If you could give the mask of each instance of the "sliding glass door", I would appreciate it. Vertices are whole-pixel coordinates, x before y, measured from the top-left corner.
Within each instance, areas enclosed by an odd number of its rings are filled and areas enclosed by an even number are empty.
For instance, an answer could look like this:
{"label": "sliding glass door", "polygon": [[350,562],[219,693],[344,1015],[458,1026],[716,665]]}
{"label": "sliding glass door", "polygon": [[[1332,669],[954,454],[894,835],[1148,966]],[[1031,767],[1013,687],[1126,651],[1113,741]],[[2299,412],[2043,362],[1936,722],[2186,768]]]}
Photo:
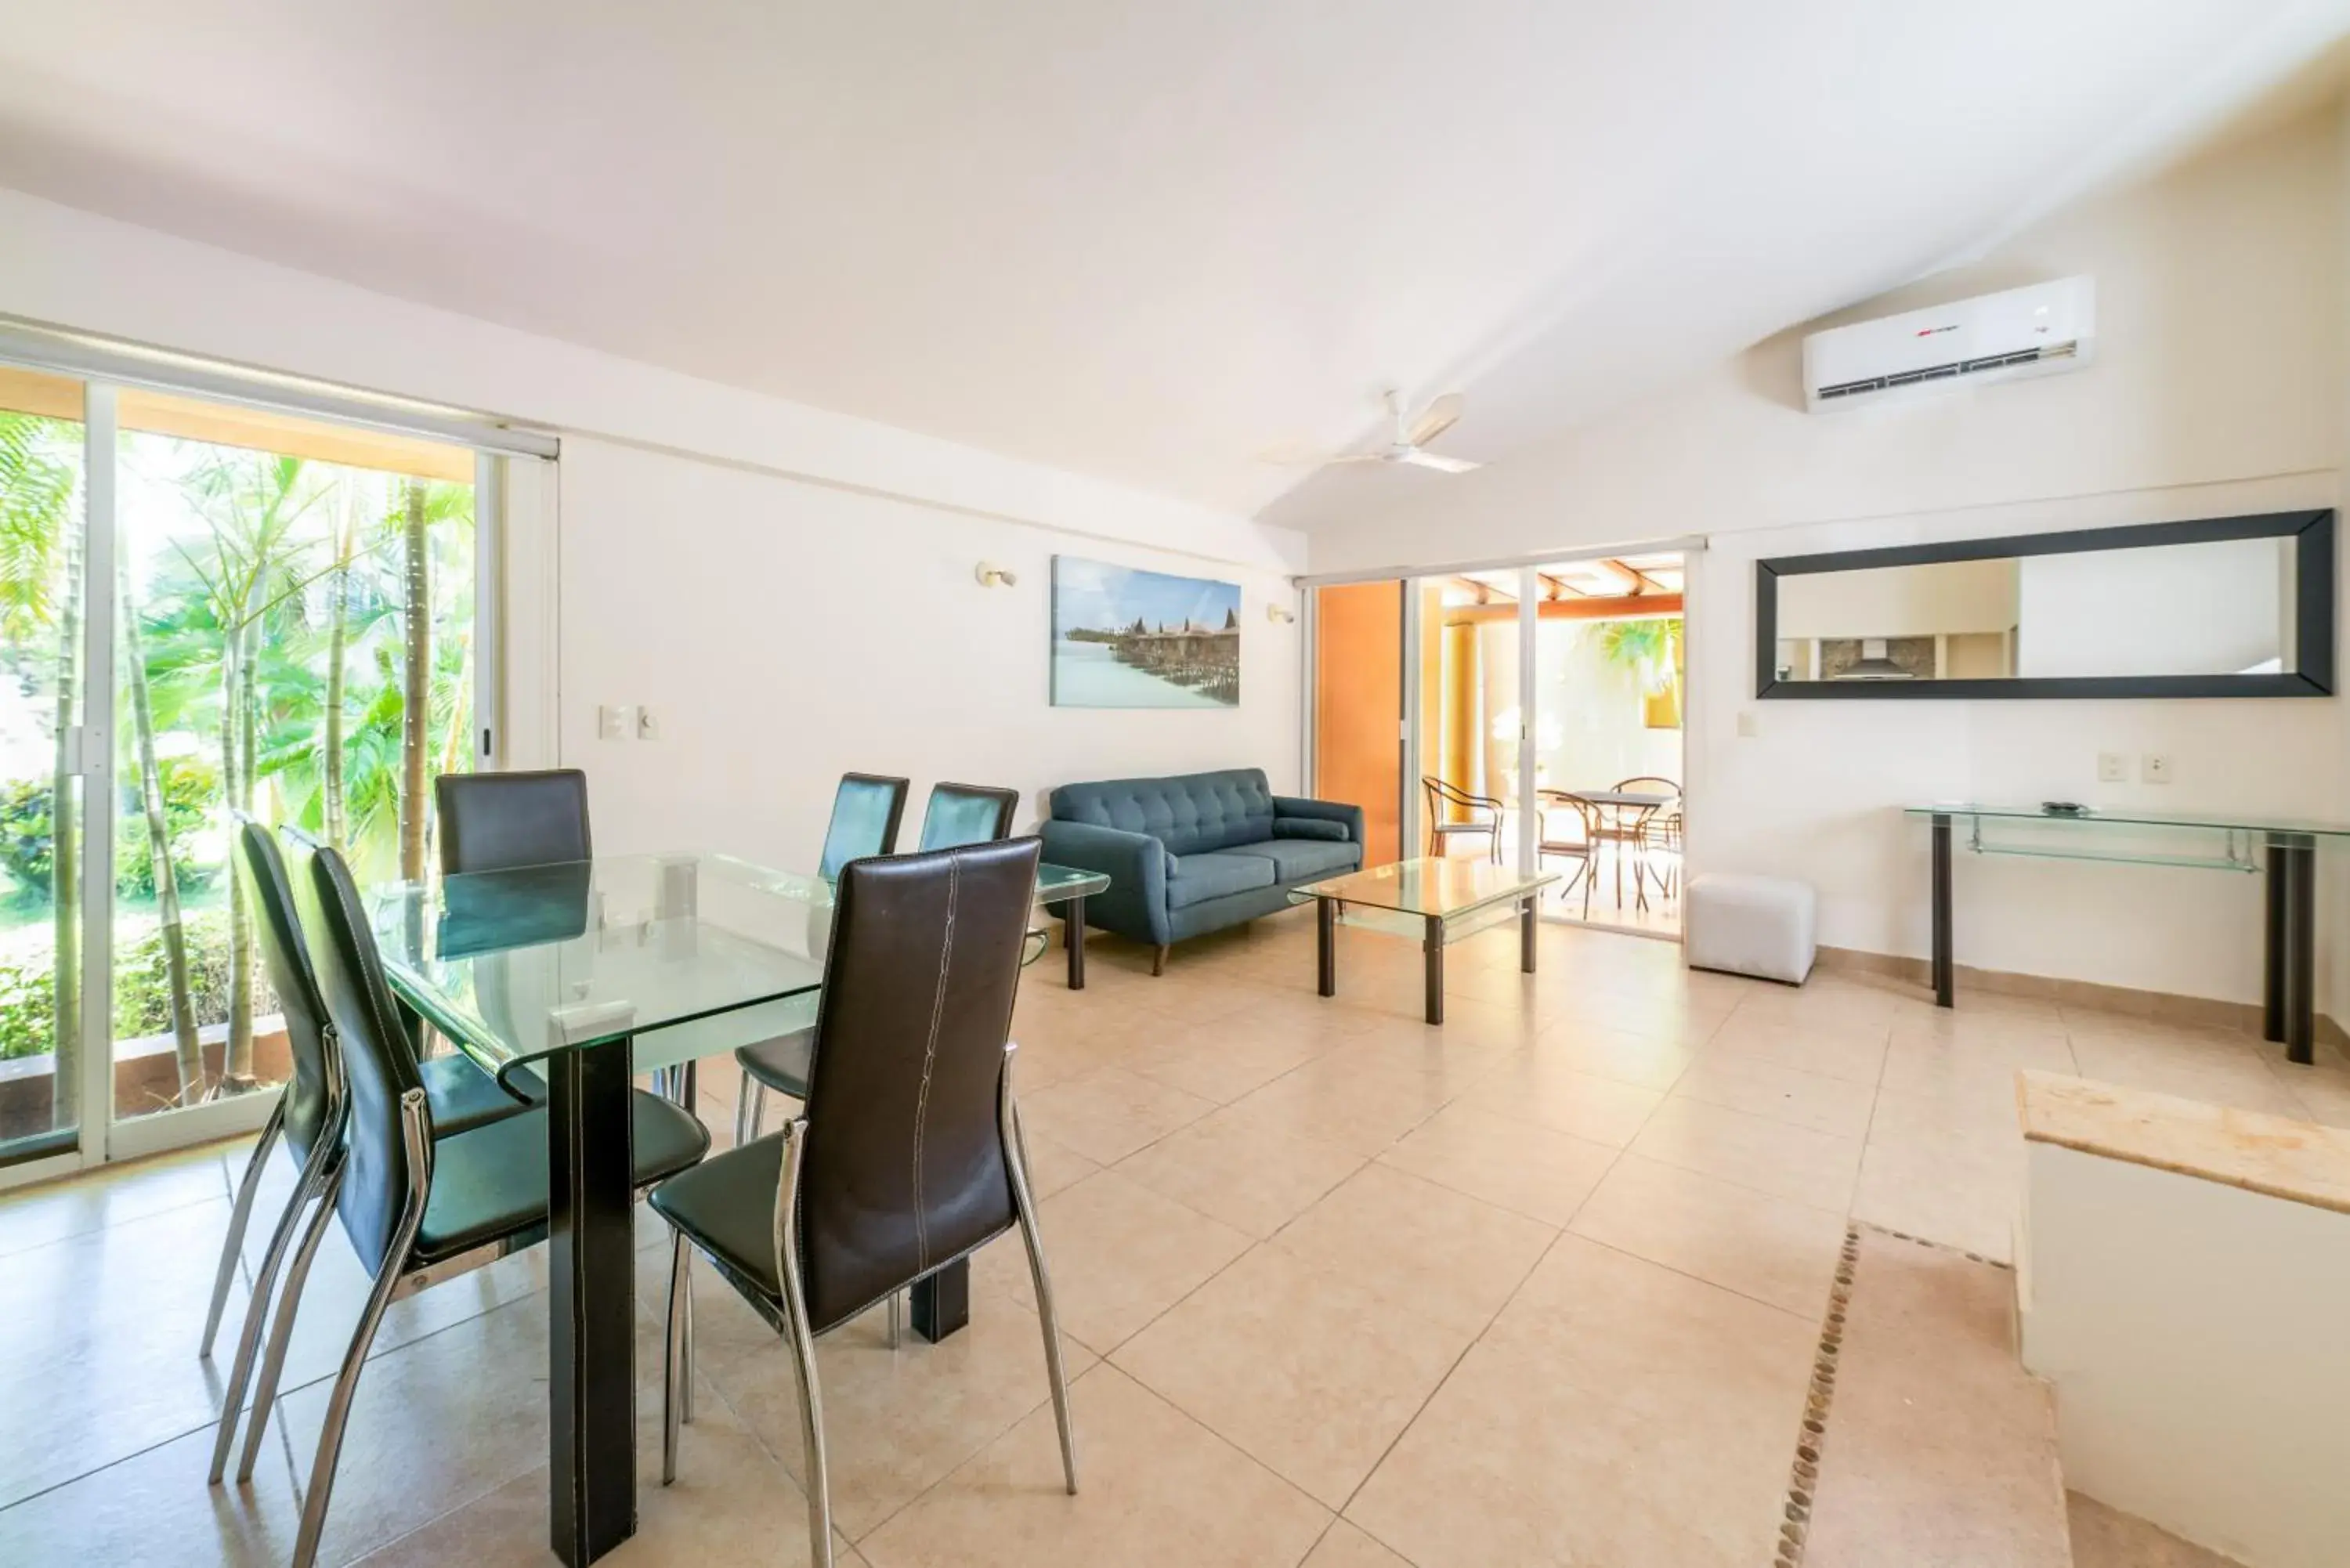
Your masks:
{"label": "sliding glass door", "polygon": [[81,386],[0,368],[0,647],[8,672],[0,706],[0,1166],[64,1154],[75,1164],[139,1154],[257,1126],[290,1065],[234,841],[239,817],[292,826],[344,848],[362,881],[429,872],[432,779],[476,761],[476,453],[470,449],[138,389]]}
{"label": "sliding glass door", "polygon": [[69,1155],[78,1147],[84,1117],[81,1064],[86,1042],[106,1034],[84,1028],[83,784],[78,752],[83,722],[87,489],[83,388],[78,381],[0,368],[0,1165]]}

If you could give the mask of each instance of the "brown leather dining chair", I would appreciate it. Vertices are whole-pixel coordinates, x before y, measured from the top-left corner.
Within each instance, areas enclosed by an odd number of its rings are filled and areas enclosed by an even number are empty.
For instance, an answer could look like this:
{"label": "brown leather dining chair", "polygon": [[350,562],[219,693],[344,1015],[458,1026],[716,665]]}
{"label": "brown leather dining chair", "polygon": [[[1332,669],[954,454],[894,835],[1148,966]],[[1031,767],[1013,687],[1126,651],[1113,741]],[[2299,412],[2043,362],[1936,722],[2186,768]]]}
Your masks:
{"label": "brown leather dining chair", "polygon": [[842,870],[803,1110],[779,1132],[713,1158],[656,1188],[651,1205],[679,1233],[672,1256],[665,1369],[663,1483],[676,1478],[682,1386],[692,1376],[680,1332],[690,1306],[690,1250],[699,1249],[749,1305],[784,1336],[793,1356],[801,1407],[812,1565],[833,1563],[824,1417],[816,1340],[1017,1226],[1023,1234],[1035,1293],[1067,1490],[1076,1491],[1075,1449],[1057,1319],[1038,1231],[1013,1081],[1009,1028],[1042,846],[1033,837],[852,862]]}

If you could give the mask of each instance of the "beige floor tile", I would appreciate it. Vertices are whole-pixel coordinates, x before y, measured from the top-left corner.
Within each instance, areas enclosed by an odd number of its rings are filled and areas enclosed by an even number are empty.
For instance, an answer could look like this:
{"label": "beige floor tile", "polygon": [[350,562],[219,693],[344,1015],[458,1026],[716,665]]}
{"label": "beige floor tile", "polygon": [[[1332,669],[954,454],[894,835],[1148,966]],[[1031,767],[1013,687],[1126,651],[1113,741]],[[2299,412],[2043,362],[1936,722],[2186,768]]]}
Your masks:
{"label": "beige floor tile", "polygon": [[[638,1526],[634,1536],[605,1560],[620,1568],[681,1568],[718,1562],[755,1561],[787,1568],[809,1563],[806,1502],[798,1484],[723,1399],[705,1386],[692,1423],[683,1428],[677,1480],[661,1485],[661,1408],[657,1396],[639,1400],[637,1458]],[[548,1542],[549,1476],[543,1465],[359,1560],[367,1568],[540,1568],[553,1559]],[[835,1568],[864,1568],[864,1563],[835,1526]]]}
{"label": "beige floor tile", "polygon": [[1929,1041],[1898,1039],[1889,1047],[1879,1095],[1936,1100],[1979,1122],[2014,1125],[2016,1074],[2025,1068],[2075,1075],[2079,1070],[2068,1042],[2060,1038],[2022,1036],[1999,1040]]}
{"label": "beige floor tile", "polygon": [[1028,1158],[1028,1172],[1034,1198],[1040,1201],[1103,1168],[1096,1162],[1052,1138],[1024,1126],[1021,1137]]}
{"label": "beige floor tile", "polygon": [[[873,1529],[1050,1398],[1041,1332],[1035,1312],[998,1291],[976,1292],[968,1327],[933,1345],[907,1332],[895,1351],[888,1345],[884,1314],[871,1312],[819,1340],[818,1363],[836,1528],[853,1540]],[[725,1284],[697,1270],[697,1357],[702,1376],[739,1414],[795,1483],[806,1478],[796,1380],[784,1342],[739,1303],[719,1299]],[[700,1464],[699,1426],[687,1429],[681,1450],[681,1475]],[[1083,1345],[1065,1336],[1064,1355],[1072,1376],[1096,1359]],[[1062,1293],[1060,1259],[1048,1251],[1057,1293]],[[1025,1269],[1016,1236],[1005,1241]]]}
{"label": "beige floor tile", "polygon": [[1851,1209],[1854,1218],[2002,1262],[2012,1257],[2012,1233],[2021,1200],[2024,1144],[2013,1120],[1982,1119],[1967,1111],[1954,1115],[1947,1103],[1937,1097],[1881,1094]]}
{"label": "beige floor tile", "polygon": [[1174,1133],[1118,1163],[1118,1173],[1259,1239],[1269,1236],[1366,1164],[1366,1155],[1336,1143],[1275,1133],[1221,1110]]}
{"label": "beige floor tile", "polygon": [[1550,1254],[1487,1334],[1470,1352],[1346,1511],[1347,1518],[1421,1568],[1484,1568],[1503,1563],[1673,1564],[1673,1568],[1749,1568],[1770,1561],[1817,1324],[1569,1235]]}
{"label": "beige floor tile", "polygon": [[1214,1109],[1216,1103],[1119,1067],[1104,1067],[1021,1096],[1023,1125],[1098,1164],[1109,1165]]}
{"label": "beige floor tile", "polygon": [[[247,1163],[253,1139],[239,1137],[121,1165],[13,1193],[0,1193],[0,1257],[130,1220],[208,1200],[232,1198]],[[290,1169],[293,1162],[280,1151],[272,1158]]]}
{"label": "beige floor tile", "polygon": [[1495,1115],[1465,1103],[1455,1103],[1413,1131],[1380,1158],[1380,1162],[1554,1226],[1565,1226],[1603,1176],[1617,1152],[1614,1147],[1577,1138],[1530,1121]]}
{"label": "beige floor tile", "polygon": [[1710,1051],[1747,1056],[1806,1072],[1872,1085],[1878,1081],[1886,1057],[1889,1026],[1882,1024],[1787,1023],[1734,1013],[1708,1043]]}
{"label": "beige floor tile", "polygon": [[[1039,1227],[1065,1333],[1097,1353],[1112,1349],[1242,1254],[1253,1242],[1247,1234],[1161,1195],[1114,1170],[1104,1170],[1039,1203]],[[1025,1256],[1016,1235],[1008,1235],[983,1250],[973,1262],[973,1286],[998,1288],[1024,1305],[1034,1304]]]}
{"label": "beige floor tile", "polygon": [[2249,1044],[2226,1044],[2156,1037],[2138,1039],[2074,1034],[2073,1047],[2082,1077],[2267,1114],[2298,1117],[2305,1114],[2303,1103],[2284,1088]]}
{"label": "beige floor tile", "polygon": [[1261,1247],[1251,1252],[1119,1348],[1112,1359],[1118,1367],[1328,1507],[1343,1505],[1468,1346],[1470,1334],[1395,1308],[1347,1277],[1314,1267],[1278,1249]]}
{"label": "beige floor tile", "polygon": [[2322,1065],[2301,1065],[2285,1061],[2281,1045],[2267,1064],[2273,1076],[2303,1107],[2306,1117],[2328,1126],[2350,1127],[2350,1069]]}
{"label": "beige floor tile", "polygon": [[1659,1092],[1669,1090],[1698,1055],[1701,1044],[1682,1039],[1598,1027],[1571,1017],[1542,1033],[1533,1053],[1550,1064]]}
{"label": "beige floor tile", "polygon": [[1314,1060],[1239,1100],[1228,1110],[1232,1120],[1257,1131],[1336,1143],[1368,1157],[1380,1152],[1440,1109],[1461,1091],[1461,1080],[1451,1075],[1379,1065],[1359,1066],[1336,1053]]}
{"label": "beige floor tile", "polygon": [[2012,1276],[1984,1263],[1863,1230],[1805,1549],[1806,1568],[1869,1568],[1894,1563],[1999,1563],[2004,1568],[2071,1568],[2052,1393],[2019,1366],[2013,1350]]}
{"label": "beige floor tile", "polygon": [[1569,1231],[1815,1321],[1824,1308],[1844,1235],[1845,1217],[1627,1153],[1618,1160],[1578,1213]]}
{"label": "beige floor tile", "polygon": [[1299,1568],[1413,1568],[1410,1563],[1342,1518],[1334,1521],[1330,1529],[1305,1559]]}
{"label": "beige floor tile", "polygon": [[1811,1207],[1843,1213],[1850,1208],[1864,1146],[1860,1138],[1840,1137],[1675,1096],[1658,1109],[1628,1147],[1633,1154],[1769,1193]]}
{"label": "beige floor tile", "polygon": [[1773,1063],[1710,1048],[1675,1085],[1672,1094],[1842,1137],[1859,1137],[1866,1135],[1876,1091],[1874,1085],[1791,1069]]}
{"label": "beige floor tile", "polygon": [[2236,1561],[2178,1538],[2133,1515],[2120,1511],[2079,1492],[2069,1492],[2066,1497],[2073,1568],[2241,1568]]}
{"label": "beige floor tile", "polygon": [[1579,1068],[1580,1056],[1548,1037],[1482,1078],[1458,1102],[1484,1113],[1526,1121],[1596,1144],[1620,1148],[1630,1142],[1664,1096],[1662,1091]]}
{"label": "beige floor tile", "polygon": [[1189,1094],[1220,1104],[1230,1104],[1267,1083],[1335,1048],[1343,1036],[1296,1032],[1243,1012],[1209,1025],[1197,1025],[1145,1044],[1129,1063],[1131,1070]]}
{"label": "beige floor tile", "polygon": [[1376,1163],[1358,1172],[1288,1225],[1269,1242],[1323,1270],[1351,1278],[1396,1309],[1430,1316],[1460,1332],[1474,1333],[1491,1320],[1556,1234],[1555,1228]]}
{"label": "beige floor tile", "polygon": [[1077,1379],[1073,1401],[1080,1491],[1066,1495],[1052,1415],[1041,1409],[859,1544],[874,1568],[1275,1568],[1302,1559],[1329,1521],[1329,1511],[1125,1376],[1105,1365]]}

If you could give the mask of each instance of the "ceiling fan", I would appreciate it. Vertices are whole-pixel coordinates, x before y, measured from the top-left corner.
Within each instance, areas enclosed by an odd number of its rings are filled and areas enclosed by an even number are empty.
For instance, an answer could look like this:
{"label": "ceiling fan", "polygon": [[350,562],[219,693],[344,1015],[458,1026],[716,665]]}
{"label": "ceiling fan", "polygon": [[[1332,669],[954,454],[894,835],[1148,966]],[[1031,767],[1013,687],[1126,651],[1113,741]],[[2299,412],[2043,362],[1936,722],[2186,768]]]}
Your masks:
{"label": "ceiling fan", "polygon": [[1393,425],[1391,440],[1376,450],[1280,460],[1317,465],[1331,463],[1379,462],[1423,467],[1445,473],[1463,473],[1482,466],[1477,462],[1441,455],[1425,449],[1459,421],[1464,408],[1461,392],[1446,393],[1432,400],[1414,417],[1408,415],[1399,391],[1388,390],[1383,398]]}

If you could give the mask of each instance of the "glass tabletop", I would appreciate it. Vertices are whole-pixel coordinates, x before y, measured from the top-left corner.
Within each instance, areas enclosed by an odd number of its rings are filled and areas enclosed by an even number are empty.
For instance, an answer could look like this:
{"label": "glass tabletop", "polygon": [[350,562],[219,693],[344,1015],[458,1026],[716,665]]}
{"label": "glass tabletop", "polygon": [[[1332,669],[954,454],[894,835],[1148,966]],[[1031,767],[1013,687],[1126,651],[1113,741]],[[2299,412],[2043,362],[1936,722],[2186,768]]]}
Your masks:
{"label": "glass tabletop", "polygon": [[[635,1038],[635,1067],[647,1071],[799,1031],[814,1023],[832,921],[834,889],[827,881],[712,853],[619,857],[379,886],[366,894],[369,917],[392,987],[441,1033],[498,1073],[558,1051]],[[1055,902],[1107,889],[1107,876],[1049,865],[1039,867],[1038,902]]]}
{"label": "glass tabletop", "polygon": [[1915,816],[1944,816],[2063,823],[2075,823],[2137,827],[2172,827],[2219,831],[2350,837],[2350,823],[2246,814],[2214,814],[2173,811],[2139,805],[2092,806],[2076,813],[2050,811],[2043,805],[1992,804],[1953,802],[1907,805],[1904,814]]}
{"label": "glass tabletop", "polygon": [[1528,874],[1482,859],[1421,857],[1366,869],[1293,888],[1289,896],[1294,903],[1325,898],[1419,916],[1448,919],[1521,898],[1538,888],[1560,881],[1562,874],[1552,870]]}

